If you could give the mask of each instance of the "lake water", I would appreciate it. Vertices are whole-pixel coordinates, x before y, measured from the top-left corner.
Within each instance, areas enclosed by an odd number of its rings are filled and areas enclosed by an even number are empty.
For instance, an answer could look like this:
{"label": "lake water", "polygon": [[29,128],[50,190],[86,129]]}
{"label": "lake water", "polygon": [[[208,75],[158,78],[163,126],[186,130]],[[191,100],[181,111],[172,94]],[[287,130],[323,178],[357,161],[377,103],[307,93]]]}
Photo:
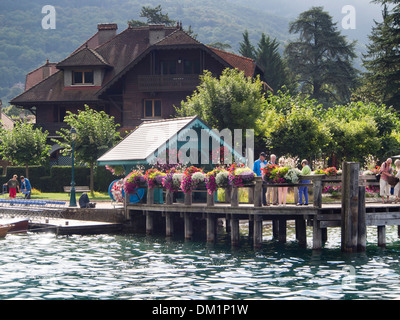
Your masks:
{"label": "lake water", "polygon": [[376,247],[376,228],[368,229],[368,247],[365,254],[343,254],[340,250],[340,229],[330,229],[326,248],[319,252],[299,248],[295,242],[293,228],[288,233],[288,243],[284,245],[271,241],[271,229],[266,226],[264,237],[266,241],[262,249],[254,251],[245,234],[241,239],[241,246],[235,250],[230,247],[228,238],[221,238],[214,247],[201,242],[185,242],[179,239],[168,241],[164,238],[134,235],[58,236],[51,234],[9,235],[0,241],[0,299],[7,299],[391,299],[400,297],[400,243],[397,237],[397,227],[387,227],[388,248],[382,249]]}

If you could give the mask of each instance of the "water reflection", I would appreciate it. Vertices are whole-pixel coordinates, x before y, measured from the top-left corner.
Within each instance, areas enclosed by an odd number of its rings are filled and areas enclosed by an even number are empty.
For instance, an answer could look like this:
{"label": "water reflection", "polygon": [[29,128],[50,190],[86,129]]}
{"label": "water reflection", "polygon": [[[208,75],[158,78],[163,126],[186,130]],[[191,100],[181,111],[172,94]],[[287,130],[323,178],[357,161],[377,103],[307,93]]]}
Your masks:
{"label": "water reflection", "polygon": [[340,237],[339,230],[329,231],[329,249],[315,252],[309,249],[300,249],[293,239],[284,245],[271,241],[266,242],[261,249],[254,251],[246,237],[242,237],[240,247],[232,250],[227,239],[221,239],[213,246],[200,242],[186,242],[179,240],[133,235],[74,236],[68,237],[45,234],[10,235],[0,242],[1,249],[0,262],[0,299],[217,299],[390,299],[400,296],[399,243],[397,239],[397,228],[388,227],[387,235],[396,241],[384,250],[376,247],[376,232],[370,231],[367,252],[359,254],[342,254],[335,238]]}

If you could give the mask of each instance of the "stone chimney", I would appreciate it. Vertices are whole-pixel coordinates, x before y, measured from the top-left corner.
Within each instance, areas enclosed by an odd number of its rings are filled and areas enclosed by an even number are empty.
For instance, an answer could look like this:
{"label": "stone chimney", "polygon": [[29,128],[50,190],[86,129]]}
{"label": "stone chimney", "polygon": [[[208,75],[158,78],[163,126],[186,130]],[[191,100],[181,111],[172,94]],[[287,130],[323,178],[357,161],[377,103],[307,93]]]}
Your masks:
{"label": "stone chimney", "polygon": [[42,68],[42,79],[44,79],[51,75],[52,74],[51,70],[51,66],[49,62],[49,59],[47,59],[46,63]]}
{"label": "stone chimney", "polygon": [[149,44],[152,45],[156,43],[162,39],[165,38],[165,27],[163,24],[159,25],[153,24],[154,25],[149,25]]}
{"label": "stone chimney", "polygon": [[106,23],[102,24],[98,24],[98,44],[100,45],[108,41],[116,35],[118,27],[116,23]]}

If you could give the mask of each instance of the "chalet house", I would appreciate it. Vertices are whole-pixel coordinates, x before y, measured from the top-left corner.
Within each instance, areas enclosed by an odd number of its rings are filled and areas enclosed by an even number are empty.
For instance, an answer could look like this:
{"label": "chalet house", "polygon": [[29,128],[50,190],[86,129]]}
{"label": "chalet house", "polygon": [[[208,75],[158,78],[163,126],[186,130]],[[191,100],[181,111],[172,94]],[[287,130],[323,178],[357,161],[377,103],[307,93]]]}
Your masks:
{"label": "chalet house", "polygon": [[[117,24],[99,24],[97,33],[65,59],[57,63],[47,63],[27,75],[25,91],[9,103],[29,110],[36,115],[36,124],[49,132],[51,137],[55,136],[58,129],[67,126],[63,121],[67,111],[76,112],[86,104],[97,110],[102,110],[114,117],[120,125],[121,132],[134,129],[144,121],[170,118],[175,114],[174,105],[178,107],[183,99],[192,94],[199,82],[199,77],[206,69],[218,77],[225,68],[236,68],[243,71],[248,78],[264,73],[256,64],[254,60],[223,51],[204,45],[185,32],[180,24],[176,27],[167,27],[163,25],[151,25],[143,27],[130,27],[117,35]],[[53,146],[53,158],[57,151],[57,146]]]}

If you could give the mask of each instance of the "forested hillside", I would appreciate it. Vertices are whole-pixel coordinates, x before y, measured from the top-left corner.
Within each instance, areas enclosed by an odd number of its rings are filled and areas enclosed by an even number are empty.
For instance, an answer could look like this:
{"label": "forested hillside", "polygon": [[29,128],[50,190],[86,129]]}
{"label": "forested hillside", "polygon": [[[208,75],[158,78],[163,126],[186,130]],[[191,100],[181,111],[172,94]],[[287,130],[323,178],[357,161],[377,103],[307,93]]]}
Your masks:
{"label": "forested hillside", "polygon": [[[185,29],[190,25],[197,36],[198,40],[206,44],[217,42],[226,43],[232,47],[232,51],[237,52],[238,47],[245,29],[249,30],[250,39],[254,44],[259,40],[262,32],[278,40],[283,48],[286,41],[289,37],[288,28],[288,23],[304,9],[304,1],[303,6],[291,5],[294,1],[256,0],[204,0],[200,1],[186,0],[163,1],[157,0],[149,0],[145,2],[137,0],[87,0],[83,1],[77,0],[64,1],[60,0],[45,1],[17,0],[1,0],[0,5],[0,97],[3,101],[3,105],[7,105],[9,100],[22,91],[26,73],[45,63],[47,58],[52,62],[60,61],[96,32],[98,23],[111,22],[118,23],[119,33],[127,27],[127,21],[131,19],[140,19],[139,14],[143,5],[154,6],[161,4],[164,12],[169,14],[170,19],[182,21]],[[41,23],[43,18],[42,7],[49,4],[53,5],[56,9],[56,30],[43,30]]]}

